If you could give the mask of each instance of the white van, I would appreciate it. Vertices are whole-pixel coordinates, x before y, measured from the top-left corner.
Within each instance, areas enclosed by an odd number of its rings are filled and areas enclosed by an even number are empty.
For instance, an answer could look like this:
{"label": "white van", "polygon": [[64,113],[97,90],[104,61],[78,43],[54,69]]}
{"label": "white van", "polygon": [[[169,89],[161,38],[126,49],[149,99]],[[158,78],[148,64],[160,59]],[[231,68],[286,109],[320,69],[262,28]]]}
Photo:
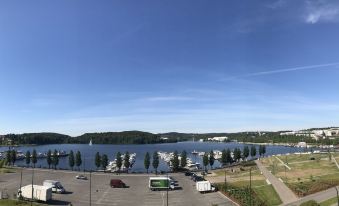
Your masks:
{"label": "white van", "polygon": [[[33,188],[32,185],[22,186],[18,191],[18,197],[20,197],[26,199],[32,199],[32,194],[34,200],[38,200],[41,201],[46,202],[52,199],[52,189],[49,187],[38,185],[33,185]],[[33,189],[33,194],[32,191],[32,187]]]}
{"label": "white van", "polygon": [[61,193],[65,193],[65,189],[64,188],[59,181],[51,180],[46,180],[42,183],[44,184],[42,185],[47,187],[52,188],[52,192]]}

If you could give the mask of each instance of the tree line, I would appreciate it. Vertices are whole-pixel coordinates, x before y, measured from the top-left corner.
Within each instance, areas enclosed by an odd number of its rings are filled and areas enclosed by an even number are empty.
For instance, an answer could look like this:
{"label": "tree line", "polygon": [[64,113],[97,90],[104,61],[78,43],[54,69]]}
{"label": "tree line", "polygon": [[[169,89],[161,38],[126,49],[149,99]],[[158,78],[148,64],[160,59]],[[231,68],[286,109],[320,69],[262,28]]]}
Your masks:
{"label": "tree line", "polygon": [[164,143],[177,142],[177,139],[167,139],[163,138],[159,135],[146,132],[136,131],[125,131],[123,132],[116,132],[94,133],[87,133],[77,137],[73,137],[66,135],[54,133],[35,133],[13,134],[8,134],[3,136],[4,138],[0,138],[0,144],[3,145],[7,144],[16,145],[29,144],[33,145],[56,144],[67,144],[71,143],[78,144],[88,144],[91,139],[93,144],[147,144]]}

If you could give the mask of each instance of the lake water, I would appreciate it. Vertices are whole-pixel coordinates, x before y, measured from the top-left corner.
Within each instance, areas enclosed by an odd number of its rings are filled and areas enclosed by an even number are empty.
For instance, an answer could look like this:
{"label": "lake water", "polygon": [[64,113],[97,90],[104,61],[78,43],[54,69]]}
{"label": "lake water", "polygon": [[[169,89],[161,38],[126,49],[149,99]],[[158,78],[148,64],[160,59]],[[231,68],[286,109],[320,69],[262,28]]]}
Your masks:
{"label": "lake water", "polygon": [[[136,161],[132,169],[133,172],[145,172],[144,165],[144,157],[147,151],[152,155],[154,151],[172,152],[176,149],[179,153],[184,150],[188,153],[188,157],[191,157],[193,161],[202,163],[202,158],[197,155],[192,155],[191,152],[195,150],[198,151],[208,152],[212,150],[222,150],[228,148],[232,150],[237,147],[241,149],[243,148],[245,144],[235,143],[194,142],[179,142],[177,143],[159,144],[137,145],[110,145],[94,144],[90,146],[86,144],[57,144],[37,146],[32,146],[16,147],[16,149],[24,153],[28,150],[32,151],[34,148],[38,152],[47,152],[50,148],[53,152],[55,150],[53,149],[66,151],[67,153],[71,150],[81,152],[83,164],[82,163],[81,169],[86,168],[85,170],[96,169],[94,160],[96,152],[108,155],[109,160],[114,160],[115,156],[118,151],[124,153],[127,151],[131,153],[136,153]],[[266,146],[266,155],[281,154],[296,152],[301,151],[301,148],[268,145],[270,146]],[[58,168],[68,168],[68,157],[60,157]],[[38,159],[36,166],[39,167],[48,167],[45,157],[41,159]],[[166,163],[160,159],[158,171],[167,171],[168,167]],[[16,162],[17,165],[25,165],[24,159]],[[8,150],[8,147],[0,147],[0,151],[4,151]],[[214,166],[220,166],[219,162],[216,160]],[[149,170],[153,170],[152,165],[151,165]],[[256,145],[257,149],[258,154],[258,145]]]}

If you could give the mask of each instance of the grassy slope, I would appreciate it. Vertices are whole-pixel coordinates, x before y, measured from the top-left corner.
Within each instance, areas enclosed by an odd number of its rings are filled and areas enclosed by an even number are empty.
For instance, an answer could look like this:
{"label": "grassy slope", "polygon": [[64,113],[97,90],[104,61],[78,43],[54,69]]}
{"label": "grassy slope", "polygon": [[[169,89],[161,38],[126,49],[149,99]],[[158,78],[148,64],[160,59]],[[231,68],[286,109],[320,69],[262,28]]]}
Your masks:
{"label": "grassy slope", "polygon": [[[30,202],[19,201],[15,200],[0,200],[0,206],[29,206],[30,204]],[[34,203],[33,206],[42,206],[43,204]]]}
{"label": "grassy slope", "polygon": [[332,198],[320,203],[320,206],[330,206],[335,204],[336,202],[337,204],[337,197],[333,197],[335,198]]}
{"label": "grassy slope", "polygon": [[267,203],[267,205],[273,206],[276,205],[280,205],[282,202],[279,197],[275,190],[274,189],[272,185],[264,185],[266,186],[256,187],[254,189],[255,193],[257,194],[259,198],[263,200],[263,201]]}

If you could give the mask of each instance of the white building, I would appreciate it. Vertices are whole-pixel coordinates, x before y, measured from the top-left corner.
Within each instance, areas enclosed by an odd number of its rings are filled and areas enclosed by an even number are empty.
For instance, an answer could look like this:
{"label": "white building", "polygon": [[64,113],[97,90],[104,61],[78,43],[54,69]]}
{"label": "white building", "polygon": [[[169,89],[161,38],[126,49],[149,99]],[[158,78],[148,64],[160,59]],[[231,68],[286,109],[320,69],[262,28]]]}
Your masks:
{"label": "white building", "polygon": [[218,137],[208,138],[208,141],[215,141],[222,142],[227,140],[229,138],[225,136],[223,137]]}

